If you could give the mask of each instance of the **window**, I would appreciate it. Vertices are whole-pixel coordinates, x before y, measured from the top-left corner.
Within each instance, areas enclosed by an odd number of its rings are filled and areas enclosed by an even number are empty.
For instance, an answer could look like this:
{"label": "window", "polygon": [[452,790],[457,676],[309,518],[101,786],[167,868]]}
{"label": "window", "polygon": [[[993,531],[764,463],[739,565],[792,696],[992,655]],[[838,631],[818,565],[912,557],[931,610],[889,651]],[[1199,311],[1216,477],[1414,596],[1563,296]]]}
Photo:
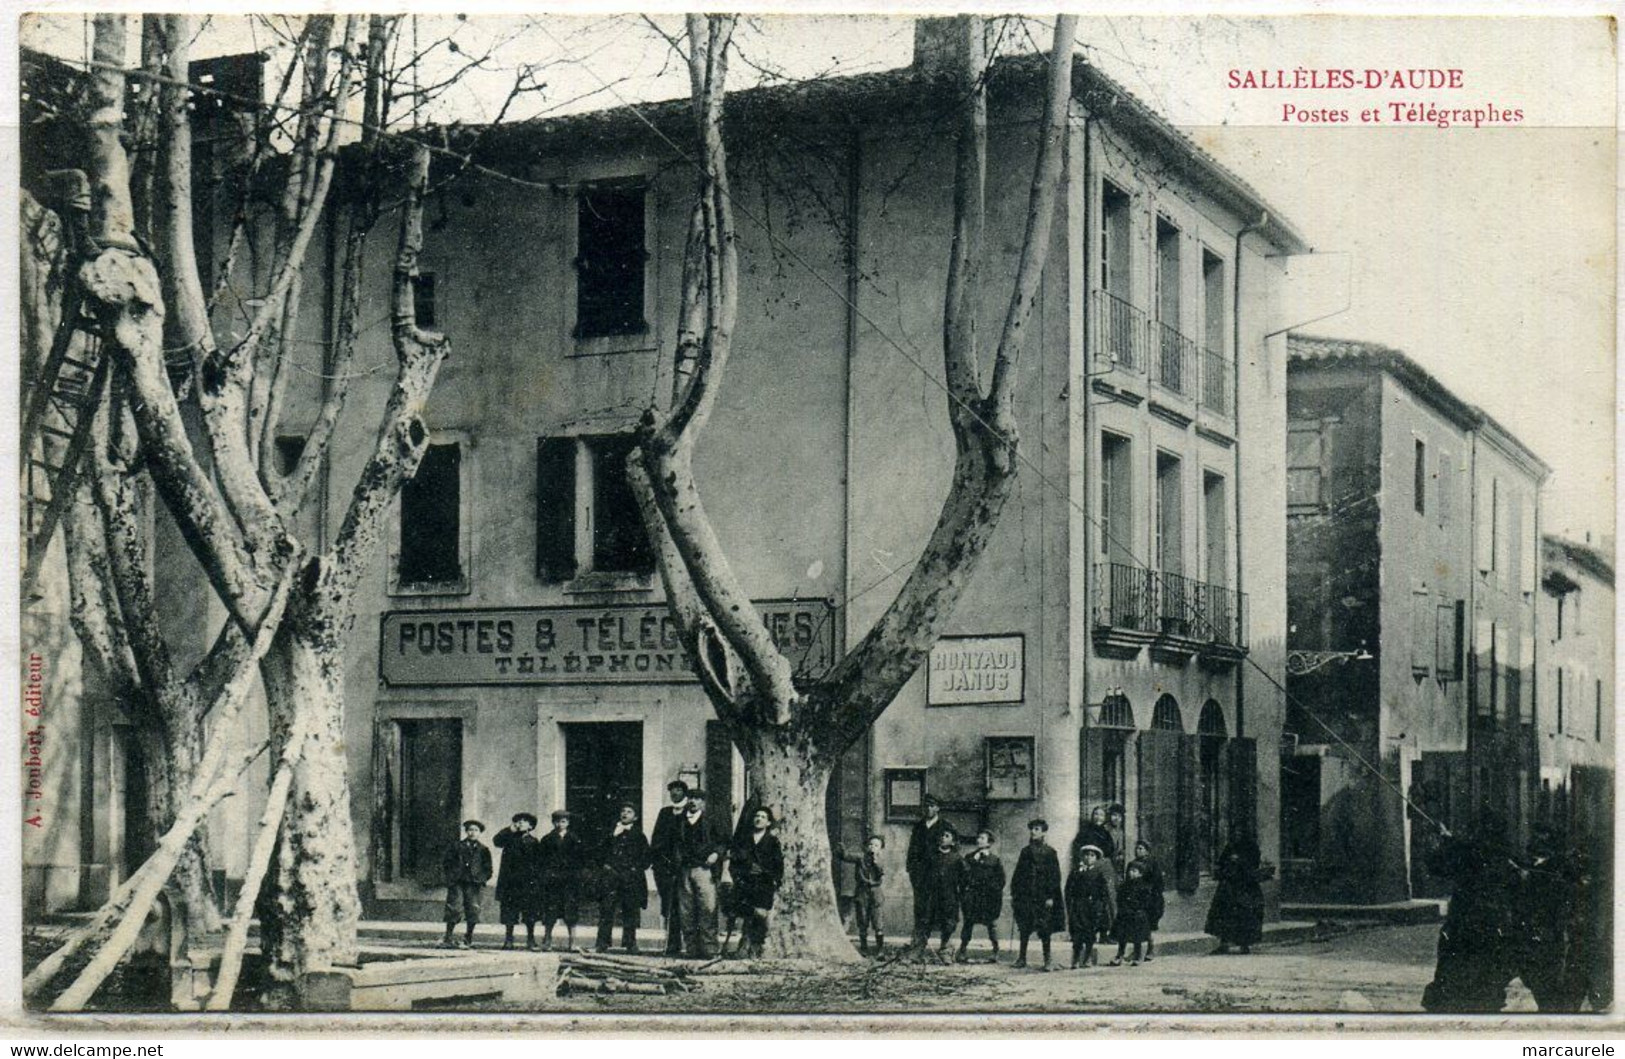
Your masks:
{"label": "window", "polygon": [[1557,732],[1562,733],[1564,729],[1565,685],[1565,672],[1560,666],[1556,671],[1556,712],[1555,719]]}
{"label": "window", "polygon": [[1564,613],[1566,598],[1566,594],[1557,595],[1555,606],[1555,639],[1561,641],[1564,634]]}
{"label": "window", "polygon": [[1324,433],[1322,423],[1301,421],[1289,424],[1287,447],[1287,503],[1289,512],[1319,511],[1324,501]]}
{"label": "window", "polygon": [[1204,580],[1211,585],[1223,586],[1227,584],[1228,514],[1225,477],[1210,471],[1203,471],[1203,498],[1205,545]]}
{"label": "window", "polygon": [[1433,639],[1436,634],[1436,616],[1429,591],[1425,587],[1413,590],[1412,597],[1410,637],[1411,641],[1411,665],[1413,676],[1424,676],[1428,674],[1438,648]]}
{"label": "window", "polygon": [[1101,476],[1100,551],[1114,562],[1131,563],[1133,537],[1133,476],[1130,439],[1104,431],[1101,436]]}
{"label": "window", "polygon": [[889,768],[884,770],[883,778],[884,782],[886,819],[890,822],[910,822],[924,817],[924,799],[926,792],[926,770],[922,768]]}
{"label": "window", "polygon": [[630,434],[579,438],[545,438],[538,441],[536,500],[537,504],[536,575],[546,583],[566,582],[588,573],[647,575],[654,570],[655,562],[625,470],[626,459],[636,442]]}
{"label": "window", "polygon": [[1414,442],[1413,480],[1413,504],[1416,513],[1426,515],[1427,460],[1426,445],[1423,440],[1417,438]]}
{"label": "window", "polygon": [[985,787],[988,800],[1019,801],[1033,800],[1035,796],[1034,738],[1022,736],[989,736],[984,741],[985,763]]}
{"label": "window", "polygon": [[1594,741],[1602,742],[1603,694],[1603,684],[1599,678],[1595,683]]}
{"label": "window", "polygon": [[644,304],[646,253],[645,242],[645,185],[619,183],[584,187],[578,195],[576,277],[576,338],[588,338],[637,334],[645,331]]}
{"label": "window", "polygon": [[422,328],[432,328],[437,325],[436,304],[436,274],[432,272],[420,272],[414,279],[414,309],[417,325]]}
{"label": "window", "polygon": [[1483,574],[1495,570],[1497,518],[1499,503],[1498,495],[1499,489],[1497,480],[1491,479],[1487,488],[1477,489],[1474,515],[1475,521],[1475,549],[1477,569]]}
{"label": "window", "polygon": [[1226,322],[1225,268],[1223,259],[1205,248],[1202,253],[1204,322],[1204,344],[1207,350],[1220,354],[1225,349]]}
{"label": "window", "polygon": [[1183,573],[1182,465],[1178,457],[1166,452],[1158,452],[1156,463],[1157,483],[1154,554],[1161,573],[1178,575]]}
{"label": "window", "polygon": [[413,478],[402,487],[399,505],[399,533],[395,567],[397,591],[468,589],[464,557],[464,498],[462,484],[463,456],[460,442],[430,443]]}
{"label": "window", "polygon": [[1179,732],[1183,731],[1182,717],[1177,701],[1172,695],[1162,694],[1155,703],[1151,726],[1153,730]]}
{"label": "window", "polygon": [[1180,230],[1164,218],[1158,217],[1156,227],[1156,287],[1154,305],[1157,320],[1169,328],[1179,330],[1181,321]]}
{"label": "window", "polygon": [[1437,469],[1434,492],[1435,496],[1435,509],[1440,527],[1445,527],[1453,510],[1456,485],[1456,478],[1453,455],[1446,451],[1440,451],[1437,458]]}
{"label": "window", "polygon": [[1439,681],[1460,680],[1462,675],[1462,640],[1464,628],[1465,603],[1459,600],[1452,604],[1439,604],[1435,610],[1435,654],[1434,675]]}
{"label": "window", "polygon": [[1102,181],[1102,215],[1100,261],[1100,288],[1110,294],[1125,301],[1130,298],[1130,195],[1109,181]]}
{"label": "window", "polygon": [[1539,536],[1536,530],[1536,514],[1532,501],[1526,499],[1522,505],[1519,536],[1520,556],[1520,584],[1522,593],[1532,597],[1537,589],[1537,556],[1539,545]]}

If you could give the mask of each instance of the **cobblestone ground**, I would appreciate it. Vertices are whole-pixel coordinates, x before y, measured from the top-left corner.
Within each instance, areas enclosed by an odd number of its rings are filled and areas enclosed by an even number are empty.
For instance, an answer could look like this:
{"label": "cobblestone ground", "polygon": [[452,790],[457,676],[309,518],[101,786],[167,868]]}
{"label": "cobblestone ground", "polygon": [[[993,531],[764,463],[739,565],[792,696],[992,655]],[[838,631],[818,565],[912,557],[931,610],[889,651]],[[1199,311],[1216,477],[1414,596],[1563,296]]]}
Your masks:
{"label": "cobblestone ground", "polygon": [[[1137,967],[1104,965],[1082,971],[1017,969],[1008,962],[946,966],[912,963],[868,964],[845,973],[817,974],[759,966],[731,965],[725,975],[704,975],[700,991],[671,997],[564,997],[545,1009],[588,1012],[869,1013],[974,1012],[1036,1013],[1419,1012],[1422,989],[1431,978],[1438,926],[1360,928],[1330,940],[1262,945],[1250,955],[1168,955]],[[1515,982],[1507,1011],[1535,1011],[1531,996]],[[485,1011],[508,1006],[495,1002],[472,1006]],[[1057,945],[1057,956],[1070,951]]]}

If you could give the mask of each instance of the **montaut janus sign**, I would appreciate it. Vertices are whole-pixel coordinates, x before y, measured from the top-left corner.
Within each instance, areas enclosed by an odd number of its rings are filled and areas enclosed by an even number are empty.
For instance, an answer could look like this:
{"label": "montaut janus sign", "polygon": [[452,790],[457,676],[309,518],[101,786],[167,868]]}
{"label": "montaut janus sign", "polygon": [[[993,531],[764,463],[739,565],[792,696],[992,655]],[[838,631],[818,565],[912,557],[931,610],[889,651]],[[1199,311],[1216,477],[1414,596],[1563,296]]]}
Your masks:
{"label": "montaut janus sign", "polygon": [[[383,614],[380,649],[380,676],[389,685],[464,685],[686,682],[696,680],[675,622],[664,605],[624,605],[544,608],[399,611]],[[756,601],[756,607],[775,642],[791,661],[798,678],[819,678],[833,666],[835,645],[834,610],[826,599]]]}
{"label": "montaut janus sign", "polygon": [[1023,700],[1024,654],[1024,638],[1019,634],[994,636],[942,637],[932,649],[929,658],[927,676],[927,705],[1012,704]]}

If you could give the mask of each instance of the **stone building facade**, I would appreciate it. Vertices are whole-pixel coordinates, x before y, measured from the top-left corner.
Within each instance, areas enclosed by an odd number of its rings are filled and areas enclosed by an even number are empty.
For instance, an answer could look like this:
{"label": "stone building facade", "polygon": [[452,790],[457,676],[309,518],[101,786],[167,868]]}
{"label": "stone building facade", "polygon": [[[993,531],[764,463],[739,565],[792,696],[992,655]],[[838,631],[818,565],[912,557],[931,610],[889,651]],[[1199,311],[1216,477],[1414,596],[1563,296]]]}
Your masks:
{"label": "stone building facade", "polygon": [[1527,836],[1536,777],[1534,728],[1540,489],[1550,470],[1485,412],[1459,399],[1405,354],[1376,344],[1293,335],[1289,341],[1287,489],[1290,702],[1283,749],[1283,847],[1291,895],[1341,901],[1384,901],[1446,893],[1421,867],[1441,824],[1458,830],[1486,810],[1501,813],[1516,835]]}
{"label": "stone building facade", "polygon": [[[891,915],[907,917],[902,853],[926,792],[964,832],[992,828],[1012,864],[1030,817],[1045,816],[1063,847],[1094,803],[1122,803],[1130,840],[1151,840],[1170,880],[1168,930],[1199,927],[1217,850],[1234,832],[1256,835],[1267,861],[1276,861],[1286,619],[1283,457],[1287,377],[1285,337],[1271,337],[1285,279],[1279,256],[1305,250],[1302,238],[1254,190],[1081,58],[1075,67],[1060,218],[1015,388],[1024,459],[1015,493],[946,640],[840,769],[827,811],[838,846],[886,835]],[[368,916],[433,915],[441,851],[461,820],[570,808],[588,837],[627,799],[652,820],[673,777],[705,785],[716,804],[737,806],[745,778],[668,628],[661,591],[620,467],[633,423],[670,391],[682,254],[694,176],[684,161],[686,102],[563,117],[491,131],[480,164],[518,180],[471,173],[433,197],[418,295],[420,314],[455,343],[428,407],[434,447],[399,502],[389,550],[363,592],[348,667],[348,747]],[[929,47],[942,25],[923,19],[912,68],[730,94],[728,107],[743,298],[728,376],[696,459],[700,488],[734,570],[801,671],[814,675],[865,634],[923,544],[947,489],[952,456],[938,350],[951,224],[951,116]],[[1000,59],[992,80],[984,321],[1002,314],[1024,223],[1041,92],[1041,58]],[[352,481],[388,386],[383,372],[352,381],[349,436],[335,443],[332,483]],[[357,364],[388,363],[388,235],[372,251]],[[229,886],[244,868],[263,776],[218,814],[212,842]],[[287,423],[307,421],[321,393],[319,365],[289,390]],[[306,289],[330,286],[338,240],[315,239]],[[332,322],[313,311],[299,320],[317,363]],[[331,493],[310,521],[313,538],[330,533],[343,499]]]}

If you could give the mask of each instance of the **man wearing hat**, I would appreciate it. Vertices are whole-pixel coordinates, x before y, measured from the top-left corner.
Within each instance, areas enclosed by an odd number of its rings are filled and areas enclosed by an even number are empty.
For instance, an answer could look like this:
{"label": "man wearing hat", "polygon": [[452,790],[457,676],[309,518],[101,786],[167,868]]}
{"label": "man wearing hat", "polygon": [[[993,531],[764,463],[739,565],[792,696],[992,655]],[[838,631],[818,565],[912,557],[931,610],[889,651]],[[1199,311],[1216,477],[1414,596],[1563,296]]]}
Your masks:
{"label": "man wearing hat", "polygon": [[952,828],[940,815],[940,802],[934,795],[926,794],[923,799],[924,817],[914,824],[906,854],[905,868],[910,880],[913,902],[915,936],[919,937],[929,933],[928,919],[931,883],[936,874],[935,867],[940,836],[945,831],[951,832]]}
{"label": "man wearing hat", "polygon": [[683,780],[673,780],[666,785],[670,804],[659,812],[652,831],[650,843],[656,886],[660,898],[661,912],[667,931],[665,954],[669,956],[681,955],[682,949],[682,934],[679,897],[681,874],[677,864],[677,840],[688,802],[688,786]]}
{"label": "man wearing hat", "polygon": [[[462,822],[463,837],[448,849],[444,861],[447,890],[445,909],[445,932],[441,948],[471,948],[475,929],[480,915],[481,891],[494,872],[490,851],[480,839],[485,829],[482,821],[471,819]],[[454,930],[459,921],[467,923],[464,939],[459,945],[454,940]]]}
{"label": "man wearing hat", "polygon": [[540,845],[533,832],[537,822],[535,815],[528,812],[515,813],[510,826],[493,836],[493,845],[503,851],[496,891],[505,932],[504,949],[514,949],[514,928],[521,921],[526,925],[527,947],[534,952],[537,948],[534,931],[541,901]]}
{"label": "man wearing hat", "polygon": [[544,927],[543,949],[551,950],[554,924],[562,919],[567,929],[569,950],[575,949],[574,932],[578,917],[581,876],[585,865],[584,848],[580,838],[570,831],[571,813],[561,808],[551,814],[552,831],[539,841],[541,884],[541,917]]}
{"label": "man wearing hat", "polygon": [[729,847],[730,837],[726,824],[707,811],[705,793],[697,789],[690,789],[684,814],[677,834],[676,859],[680,874],[680,908],[686,954],[692,958],[708,959],[717,955],[717,882]]}

